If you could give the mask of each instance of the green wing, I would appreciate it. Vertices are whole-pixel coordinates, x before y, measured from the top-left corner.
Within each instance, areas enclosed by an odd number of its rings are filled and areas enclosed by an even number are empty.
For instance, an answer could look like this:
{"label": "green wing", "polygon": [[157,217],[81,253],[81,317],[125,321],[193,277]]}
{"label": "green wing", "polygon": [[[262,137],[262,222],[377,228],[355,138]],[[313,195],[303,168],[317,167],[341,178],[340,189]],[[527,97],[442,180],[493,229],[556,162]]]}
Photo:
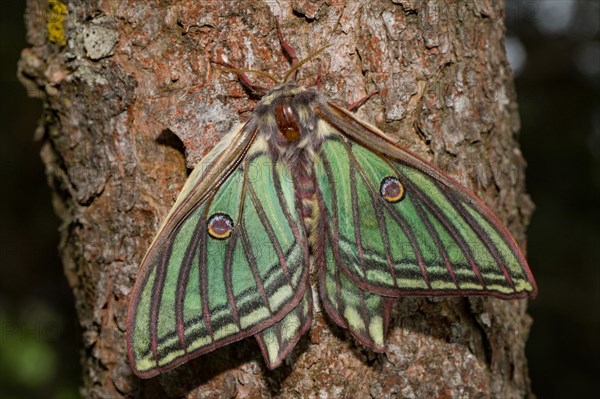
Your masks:
{"label": "green wing", "polygon": [[[319,133],[325,138],[315,167],[320,217],[330,222],[328,242],[334,260],[356,287],[369,293],[391,297],[410,295],[489,295],[504,298],[514,298],[536,295],[535,283],[523,255],[506,229],[498,220],[474,195],[432,166],[394,145],[377,129],[356,119],[345,110],[331,104],[316,110],[324,120],[320,122]],[[385,314],[379,313],[385,320]]]}
{"label": "green wing", "polygon": [[[265,144],[256,142],[254,133],[241,128],[224,138],[221,144],[207,156],[207,161],[196,167],[144,259],[132,295],[128,318],[127,340],[130,362],[136,375],[147,378],[174,367],[192,358],[248,336],[258,334],[270,327],[277,336],[288,331],[272,327],[290,313],[306,322],[306,314],[295,312],[299,305],[306,303],[305,291],[308,275],[308,247],[296,206],[292,179],[285,167],[275,164],[263,150]],[[283,335],[281,350],[272,347],[266,364],[281,362],[289,345],[293,346],[300,336]]]}
{"label": "green wing", "polygon": [[261,349],[263,356],[267,365],[270,369],[274,369],[280,366],[283,361],[292,350],[303,334],[307,332],[310,328],[312,320],[312,289],[305,289],[303,299],[296,307],[281,320],[270,327],[262,331],[255,336]]}
{"label": "green wing", "polygon": [[377,352],[385,351],[386,341],[391,307],[393,299],[380,296],[359,288],[343,271],[339,260],[342,256],[338,253],[334,255],[333,251],[338,251],[338,247],[332,244],[333,233],[330,225],[321,219],[317,229],[317,235],[325,239],[318,239],[315,251],[315,256],[319,278],[319,290],[323,306],[333,321],[341,327],[349,329],[350,333],[362,344],[370,347]]}

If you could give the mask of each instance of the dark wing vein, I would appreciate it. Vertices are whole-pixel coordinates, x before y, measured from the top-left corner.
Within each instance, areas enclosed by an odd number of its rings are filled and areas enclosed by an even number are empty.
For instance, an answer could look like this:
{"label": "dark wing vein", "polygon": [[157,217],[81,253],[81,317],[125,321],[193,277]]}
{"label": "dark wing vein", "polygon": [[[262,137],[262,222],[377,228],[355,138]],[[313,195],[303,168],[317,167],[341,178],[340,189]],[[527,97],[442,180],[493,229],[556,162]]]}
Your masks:
{"label": "dark wing vein", "polygon": [[269,312],[270,316],[273,316],[273,312],[270,305],[269,300],[267,295],[260,275],[258,270],[258,266],[251,247],[250,241],[247,235],[247,232],[244,226],[240,226],[242,242],[246,256],[247,256],[249,265],[254,278],[258,289],[262,297]]}
{"label": "dark wing vein", "polygon": [[158,315],[160,308],[162,295],[164,287],[164,283],[166,276],[166,271],[173,245],[173,241],[170,241],[165,251],[160,254],[160,262],[157,268],[157,275],[154,281],[151,296],[151,308],[149,322],[149,329],[151,333],[151,347],[153,356],[158,366],[158,353],[157,349],[158,345]]}
{"label": "dark wing vein", "polygon": [[504,263],[504,260],[499,253],[497,248],[494,244],[490,242],[490,237],[472,217],[456,199],[449,195],[440,187],[438,182],[435,182],[439,189],[452,204],[457,211],[467,222],[476,234],[481,240],[488,251],[493,257],[503,274],[507,283],[515,290],[515,285]]}
{"label": "dark wing vein", "polygon": [[[306,265],[310,256],[308,246],[306,243],[306,235],[301,235],[299,229],[291,215],[284,197],[279,176],[276,169],[276,163],[272,161],[272,169],[273,181],[279,202],[281,204],[282,210],[290,227],[291,227],[296,243],[300,244],[302,248],[304,257],[304,264]],[[301,204],[296,203],[298,215],[302,214],[299,207]]]}
{"label": "dark wing vein", "polygon": [[351,199],[355,240],[359,257],[359,263],[364,275],[366,275],[366,267],[364,261],[364,250],[362,244],[360,228],[360,212],[358,208],[358,200],[356,184],[356,169],[353,163],[349,163],[349,175],[350,179]]}
{"label": "dark wing vein", "polygon": [[[199,265],[198,263],[199,271],[199,278],[200,296],[205,326],[207,331],[211,338],[211,342],[214,342],[214,334],[211,322],[211,318],[208,300],[208,287],[207,258],[208,233],[207,229],[203,228],[199,230],[201,231],[199,258]],[[207,204],[200,218],[201,221],[207,221],[207,214],[210,204]]]}
{"label": "dark wing vein", "polygon": [[[283,251],[272,226],[266,214],[262,205],[258,199],[250,181],[249,183],[249,189],[250,197],[259,217],[260,220],[268,236],[271,243],[277,254],[280,264],[282,268],[287,281],[290,286],[292,286],[291,278]],[[282,206],[283,209],[283,203]]]}
{"label": "dark wing vein", "polygon": [[181,348],[187,353],[185,334],[185,325],[183,315],[184,300],[188,284],[189,274],[192,267],[195,253],[199,246],[202,226],[201,225],[202,220],[200,218],[197,223],[191,240],[186,249],[183,261],[183,263],[178,276],[178,281],[176,289],[176,297],[175,308],[177,331]]}

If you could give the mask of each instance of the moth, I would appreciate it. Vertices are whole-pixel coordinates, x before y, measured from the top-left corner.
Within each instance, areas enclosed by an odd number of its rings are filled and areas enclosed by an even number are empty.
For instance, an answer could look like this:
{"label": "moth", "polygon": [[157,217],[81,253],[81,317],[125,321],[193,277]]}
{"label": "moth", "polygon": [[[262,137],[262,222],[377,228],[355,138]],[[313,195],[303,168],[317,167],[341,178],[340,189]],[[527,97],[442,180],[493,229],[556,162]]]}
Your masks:
{"label": "moth", "polygon": [[376,352],[385,351],[391,306],[397,298],[407,296],[450,296],[485,295],[508,299],[536,296],[537,288],[525,258],[505,226],[475,195],[437,168],[396,144],[380,130],[324,97],[316,88],[304,88],[288,81],[289,71],[284,81],[262,98],[247,121],[232,129],[194,169],[145,256],[131,296],[127,329],[128,356],[134,373],[145,379],[173,368],[193,358],[249,336],[255,336],[270,370],[280,365],[312,323],[313,296],[309,281],[312,257],[321,305],[336,324],[347,329],[356,340]]}

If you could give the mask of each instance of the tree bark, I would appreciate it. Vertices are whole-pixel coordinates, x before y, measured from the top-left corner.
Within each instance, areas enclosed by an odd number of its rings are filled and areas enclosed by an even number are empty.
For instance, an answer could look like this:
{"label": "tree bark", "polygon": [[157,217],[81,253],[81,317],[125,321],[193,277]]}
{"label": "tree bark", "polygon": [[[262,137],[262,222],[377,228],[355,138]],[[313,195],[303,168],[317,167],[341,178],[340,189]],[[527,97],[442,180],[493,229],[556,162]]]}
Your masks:
{"label": "tree bark", "polygon": [[256,104],[231,73],[220,71],[210,62],[224,57],[239,66],[282,76],[289,66],[276,37],[276,16],[287,40],[303,58],[325,44],[331,45],[323,56],[301,68],[298,82],[312,86],[319,76],[323,93],[347,104],[376,89],[379,93],[358,110],[358,116],[375,124],[407,148],[429,160],[474,190],[504,221],[522,246],[533,205],[525,193],[523,160],[516,139],[519,124],[514,89],[504,49],[503,3],[491,0],[448,1],[424,0],[361,1],[321,0],[222,1],[28,0],[26,20],[31,47],[23,50],[20,66],[21,81],[44,101],[45,111],[40,124],[44,144],[41,154],[54,195],[55,210],[62,219],[60,251],[66,276],[73,289],[82,330],[83,397],[97,398],[150,397],[223,398],[293,397],[516,398],[531,396],[524,348],[531,322],[525,302],[478,298],[408,298],[399,300],[394,309],[386,354],[375,354],[361,346],[317,309],[311,332],[304,337],[283,366],[273,372],[266,369],[254,339],[246,339],[203,356],[158,377],[143,381],[132,375],[127,361],[125,335],[128,298],[142,257],[192,167],[236,121],[244,119]]}

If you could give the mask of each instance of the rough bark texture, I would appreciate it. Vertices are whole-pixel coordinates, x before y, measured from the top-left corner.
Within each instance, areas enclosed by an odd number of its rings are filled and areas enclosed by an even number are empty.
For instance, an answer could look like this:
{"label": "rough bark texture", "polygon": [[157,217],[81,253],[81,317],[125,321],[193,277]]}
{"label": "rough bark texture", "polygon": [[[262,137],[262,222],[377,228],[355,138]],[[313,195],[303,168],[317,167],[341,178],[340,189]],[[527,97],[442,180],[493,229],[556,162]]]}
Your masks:
{"label": "rough bark texture", "polygon": [[226,398],[290,397],[373,398],[517,398],[531,395],[524,349],[531,321],[526,312],[526,302],[485,299],[402,299],[394,308],[387,353],[379,355],[364,349],[317,311],[313,327],[281,368],[268,372],[253,338],[232,344],[146,382],[133,376],[127,363],[125,337],[128,297],[142,256],[186,178],[187,169],[205,154],[236,120],[243,119],[256,103],[230,73],[219,72],[210,61],[224,57],[240,66],[282,75],[289,65],[281,51],[275,29],[277,15],[287,39],[303,57],[325,44],[331,44],[325,55],[300,70],[299,82],[311,86],[320,74],[324,94],[347,103],[379,90],[357,113],[376,124],[402,144],[432,162],[473,189],[505,221],[520,243],[533,206],[524,191],[523,162],[516,140],[519,124],[513,86],[503,47],[503,4],[493,0],[445,1],[427,0],[357,1],[327,0],[215,1],[179,0],[163,1],[103,0],[68,1],[68,13],[61,0],[28,0],[26,20],[31,47],[23,50],[19,74],[32,93],[35,87],[46,105],[39,132],[44,142],[42,153],[57,212],[62,218],[60,250],[66,275],[74,291],[83,334],[82,364],[84,377],[82,396],[96,398],[147,397]]}

